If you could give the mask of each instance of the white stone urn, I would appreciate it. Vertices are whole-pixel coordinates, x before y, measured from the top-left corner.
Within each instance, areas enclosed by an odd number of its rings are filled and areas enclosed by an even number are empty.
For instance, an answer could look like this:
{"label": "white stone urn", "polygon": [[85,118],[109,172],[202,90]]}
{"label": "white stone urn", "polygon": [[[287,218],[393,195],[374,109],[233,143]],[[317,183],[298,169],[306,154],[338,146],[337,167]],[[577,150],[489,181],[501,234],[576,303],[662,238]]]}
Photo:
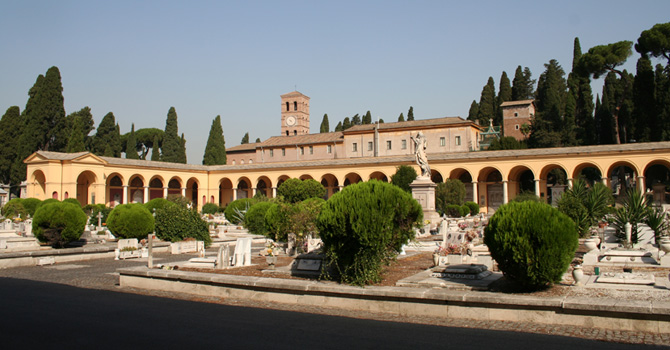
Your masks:
{"label": "white stone urn", "polygon": [[659,242],[659,247],[662,251],[666,253],[670,252],[670,237],[666,236],[665,236],[661,238]]}
{"label": "white stone urn", "polygon": [[595,240],[596,244],[597,247],[601,242],[600,236],[596,234],[593,235],[591,235],[590,238],[591,239]]}
{"label": "white stone urn", "polygon": [[587,277],[584,273],[581,265],[575,265],[573,269],[572,273],[575,285],[584,285],[584,283]]}
{"label": "white stone urn", "polygon": [[589,252],[597,249],[598,247],[597,241],[595,239],[591,238],[587,239],[586,239],[584,243],[585,247],[587,248]]}

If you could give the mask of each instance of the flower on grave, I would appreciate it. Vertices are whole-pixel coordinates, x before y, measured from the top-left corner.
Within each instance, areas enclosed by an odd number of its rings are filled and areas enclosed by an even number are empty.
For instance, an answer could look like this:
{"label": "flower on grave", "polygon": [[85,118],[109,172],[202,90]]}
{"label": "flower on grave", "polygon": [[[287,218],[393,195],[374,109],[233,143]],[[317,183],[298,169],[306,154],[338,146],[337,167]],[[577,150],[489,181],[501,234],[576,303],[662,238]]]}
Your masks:
{"label": "flower on grave", "polygon": [[268,243],[266,245],[265,255],[268,256],[277,256],[279,253],[279,249],[280,249],[277,243],[273,241],[268,241]]}
{"label": "flower on grave", "polygon": [[463,222],[462,222],[458,224],[458,227],[462,230],[466,229],[468,227],[467,223]]}
{"label": "flower on grave", "polygon": [[441,256],[445,256],[451,254],[461,254],[463,247],[459,245],[453,243],[449,243],[446,248],[441,246],[439,246],[434,250],[434,254],[440,255]]}
{"label": "flower on grave", "polygon": [[427,225],[431,224],[431,221],[429,220],[425,220],[425,223],[423,224]]}
{"label": "flower on grave", "polygon": [[468,242],[472,242],[475,238],[478,238],[478,234],[477,233],[475,230],[471,230],[466,232],[465,237]]}

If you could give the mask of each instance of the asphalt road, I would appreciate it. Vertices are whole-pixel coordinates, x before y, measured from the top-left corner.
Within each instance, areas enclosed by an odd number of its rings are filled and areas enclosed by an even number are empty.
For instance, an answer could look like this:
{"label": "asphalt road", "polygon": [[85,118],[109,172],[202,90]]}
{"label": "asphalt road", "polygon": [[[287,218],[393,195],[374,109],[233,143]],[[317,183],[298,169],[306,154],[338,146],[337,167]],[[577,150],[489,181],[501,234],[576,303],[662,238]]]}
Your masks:
{"label": "asphalt road", "polygon": [[128,349],[180,348],[193,349],[208,347],[219,349],[255,349],[259,348],[280,349],[419,349],[439,348],[452,349],[609,349],[634,349],[642,346],[602,342],[577,338],[515,332],[445,327],[396,322],[391,322],[206,303],[118,292],[109,290],[80,288],[69,285],[5,277],[0,279],[0,345],[2,349]]}

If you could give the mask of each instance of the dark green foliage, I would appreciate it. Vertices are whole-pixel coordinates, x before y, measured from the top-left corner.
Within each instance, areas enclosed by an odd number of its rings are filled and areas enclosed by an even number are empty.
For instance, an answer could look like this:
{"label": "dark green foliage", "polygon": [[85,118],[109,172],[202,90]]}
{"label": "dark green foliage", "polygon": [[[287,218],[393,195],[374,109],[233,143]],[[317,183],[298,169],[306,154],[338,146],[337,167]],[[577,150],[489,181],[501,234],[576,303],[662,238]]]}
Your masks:
{"label": "dark green foliage", "polygon": [[11,183],[11,179],[12,167],[15,162],[17,154],[17,141],[21,134],[23,125],[23,121],[21,117],[19,106],[11,106],[7,110],[0,120],[0,183],[9,184]]}
{"label": "dark green foliage", "polygon": [[423,214],[420,204],[411,195],[392,185],[375,180],[349,185],[331,197],[323,207],[317,221],[317,226],[323,241],[328,265],[334,268],[343,283],[363,285],[380,281],[383,266],[392,260],[400,251],[402,246],[414,237],[414,228],[423,221]]}
{"label": "dark green foliage", "polygon": [[206,203],[202,208],[201,210],[202,214],[214,214],[219,212],[221,208],[216,204],[214,203]]}
{"label": "dark green foliage", "polygon": [[496,150],[524,149],[528,147],[525,142],[516,140],[516,138],[509,136],[505,136],[507,137],[497,138],[493,139],[488,149],[492,151]]}
{"label": "dark green foliage", "polygon": [[221,124],[221,118],[219,114],[214,120],[213,120],[203,158],[202,165],[225,165],[227,161],[226,149],[225,146],[225,141]]}
{"label": "dark green foliage", "polygon": [[636,51],[644,55],[650,54],[651,56],[658,57],[664,57],[670,65],[670,22],[668,23],[660,23],[655,25],[651,28],[642,32],[635,46]]}
{"label": "dark green foliage", "polygon": [[348,129],[353,126],[352,122],[351,122],[349,117],[345,117],[345,118],[342,123],[342,129],[343,131]]}
{"label": "dark green foliage", "polygon": [[[260,143],[261,141],[261,139],[260,138],[256,138],[255,143]],[[182,135],[183,137],[183,134]]]}
{"label": "dark green foliage", "polygon": [[21,217],[19,218],[25,219],[29,213],[27,209],[23,206],[23,199],[19,198],[14,198],[6,203],[2,208],[2,214],[7,218],[11,219]]}
{"label": "dark green foliage", "polygon": [[290,219],[290,226],[292,231],[298,234],[299,237],[303,237],[307,234],[310,234],[314,237],[318,236],[318,230],[316,226],[316,221],[326,201],[322,198],[316,197],[312,197],[295,204]]}
{"label": "dark green foliage", "polygon": [[632,92],[634,109],[633,110],[633,118],[635,121],[634,139],[638,142],[661,141],[660,132],[652,132],[652,129],[659,128],[659,123],[657,119],[655,85],[655,72],[648,57],[641,57],[637,63],[637,74],[634,79]]}
{"label": "dark green foliage", "polygon": [[501,206],[491,218],[485,230],[484,242],[506,277],[529,289],[539,289],[560,281],[573,258],[578,244],[578,236],[576,228],[571,219],[549,205],[532,201],[512,202]]}
{"label": "dark green foliage", "polygon": [[183,138],[179,138],[178,127],[178,119],[176,111],[174,107],[171,107],[168,112],[166,122],[164,137],[161,146],[162,153],[161,158],[162,161],[176,163],[186,163],[186,156]]}
{"label": "dark green foliage", "polygon": [[666,214],[662,208],[656,207],[652,207],[648,209],[646,218],[644,219],[644,223],[646,224],[654,231],[655,239],[654,243],[658,243],[659,239],[662,235],[669,227],[668,223],[666,220]]}
{"label": "dark green foliage", "polygon": [[62,201],[62,202],[66,203],[70,203],[78,206],[81,207],[81,204],[77,199],[73,198],[67,198]]}
{"label": "dark green foliage", "polygon": [[248,144],[249,142],[249,134],[250,133],[246,132],[241,141],[241,144]]}
{"label": "dark green foliage", "polygon": [[470,201],[466,201],[465,204],[469,209],[470,215],[473,216],[480,213],[480,209],[479,205],[475,202]]}
{"label": "dark green foliage", "polygon": [[97,129],[97,131],[92,140],[91,151],[93,153],[100,156],[120,157],[122,147],[120,135],[118,127],[116,124],[115,118],[112,112],[110,112],[104,116]]}
{"label": "dark green foliage", "polygon": [[238,199],[230,203],[225,209],[224,214],[227,220],[232,224],[237,225],[241,224],[244,220],[244,216],[247,211],[255,202],[255,200],[250,198],[241,198],[243,199]]}
{"label": "dark green foliage", "polygon": [[79,205],[65,202],[46,203],[39,207],[35,213],[33,224],[33,233],[41,242],[45,242],[55,247],[62,247],[68,243],[79,239],[84,230],[87,219],[86,215]]}
{"label": "dark green foliage", "polygon": [[489,77],[487,84],[483,87],[480,98],[479,105],[479,110],[478,119],[479,125],[489,125],[489,119],[495,118],[496,109],[495,84],[493,78]]}
{"label": "dark green foliage", "polygon": [[158,210],[165,208],[167,206],[175,204],[166,199],[161,197],[158,198],[155,198],[142,205],[152,214]]}
{"label": "dark green foliage", "polygon": [[83,132],[82,127],[80,122],[75,121],[71,129],[66,147],[65,152],[70,153],[74,153],[86,151],[84,130]]}
{"label": "dark green foliage", "polygon": [[529,191],[523,191],[513,198],[512,201],[517,202],[531,201],[540,202],[540,198],[533,192]]}
{"label": "dark green foliage", "polygon": [[[145,160],[148,153],[151,150],[155,147],[157,154],[160,154],[159,150],[160,146],[160,142],[162,139],[164,134],[163,130],[155,128],[146,128],[142,129],[139,129],[135,131],[136,140],[137,144],[137,149],[142,152],[140,154],[140,159]],[[160,160],[159,159],[151,159],[154,160]]]}
{"label": "dark green foliage", "polygon": [[326,133],[330,132],[330,130],[328,116],[327,114],[324,114],[322,121],[320,125],[320,133]]}
{"label": "dark green foliage", "polygon": [[244,226],[248,229],[250,233],[254,234],[258,234],[267,235],[269,232],[268,226],[266,223],[266,214],[269,208],[273,206],[273,203],[266,201],[262,201],[264,202],[259,202],[251,206],[248,210],[244,218]]}
{"label": "dark green foliage", "polygon": [[670,68],[666,69],[660,65],[657,65],[655,70],[656,100],[656,108],[658,127],[652,130],[657,134],[652,136],[653,139],[657,139],[665,141],[670,139]]}
{"label": "dark green foliage", "polygon": [[61,201],[57,200],[59,199],[49,198],[42,201],[42,205],[50,203],[57,203]]}
{"label": "dark green foliage", "polygon": [[397,121],[400,122],[404,122],[405,120],[404,114],[402,112],[399,116]]}
{"label": "dark green foliage", "polygon": [[[574,120],[574,137],[577,144],[583,144],[590,145],[596,142],[593,131],[595,127],[595,122],[593,117],[594,107],[590,78],[579,72],[578,65],[582,55],[579,39],[574,38],[572,71],[568,77],[568,87],[569,91],[568,98],[566,102],[566,118],[570,120]],[[567,129],[563,136],[564,142],[571,137],[569,133],[571,131]]]}
{"label": "dark green foliage", "polygon": [[370,124],[372,123],[372,119],[371,112],[370,113],[369,109],[363,117],[362,120],[362,124]]}
{"label": "dark green foliage", "polygon": [[133,123],[131,127],[131,131],[129,135],[128,136],[126,143],[126,158],[131,159],[139,159],[139,156],[137,152],[137,139],[136,139],[134,123]]}
{"label": "dark green foliage", "polygon": [[476,122],[478,117],[479,111],[479,106],[476,100],[473,100],[469,110],[468,117],[467,119],[471,121]]}
{"label": "dark green foliage", "polygon": [[518,66],[515,72],[515,76],[512,83],[512,100],[514,101],[532,99],[534,96],[534,92],[535,80],[531,78],[531,73],[530,69],[526,66],[522,71],[522,67]]}
{"label": "dark green foliage", "polygon": [[344,130],[343,129],[342,122],[338,122],[334,131],[336,132],[340,132]]}
{"label": "dark green foliage", "polygon": [[89,218],[88,223],[90,225],[98,225],[98,214],[100,213],[103,215],[100,219],[100,224],[106,224],[109,215],[113,209],[102,204],[88,204],[83,209]]}
{"label": "dark green foliage", "polygon": [[413,106],[410,106],[408,112],[407,117],[407,121],[411,121],[415,120],[414,117],[413,110]]}
{"label": "dark green foliage", "polygon": [[107,226],[111,233],[118,238],[130,238],[145,239],[154,229],[154,218],[151,212],[143,205],[136,202],[131,204],[123,204],[115,206],[107,218]]}
{"label": "dark green foliage", "polygon": [[[36,211],[43,203],[42,201],[36,198],[23,198],[25,199],[21,199],[21,203],[23,206],[27,211],[29,215],[34,216],[34,215]],[[80,205],[78,201],[75,204]]]}
{"label": "dark green foliage", "polygon": [[496,113],[494,121],[494,125],[503,125],[503,121],[502,108],[500,108],[500,105],[505,102],[512,100],[512,92],[511,83],[505,71],[503,71],[500,80],[496,106]]}
{"label": "dark green foliage", "polygon": [[359,125],[363,124],[362,123],[361,116],[360,118],[359,114],[355,114],[352,118],[351,122],[352,126]]}
{"label": "dark green foliage", "polygon": [[[455,218],[464,216],[464,214],[462,206],[457,204],[449,204],[442,208],[444,210],[440,211],[441,216],[442,215],[446,215],[449,217],[453,217]],[[468,207],[468,211],[469,213],[469,209]]]}
{"label": "dark green foliage", "polygon": [[[446,181],[437,185],[435,193],[435,202],[438,213],[442,214],[446,212],[449,205],[455,205],[459,206],[463,205],[466,191],[465,186],[459,179],[447,179]],[[469,208],[467,212],[469,214]]]}
{"label": "dark green foliage", "polygon": [[409,186],[418,176],[416,171],[412,166],[402,165],[398,167],[397,166],[395,174],[391,176],[391,183],[396,186],[397,186],[406,192],[411,193],[411,187]]}
{"label": "dark green foliage", "polygon": [[326,193],[326,191],[322,184],[317,181],[312,179],[302,180],[296,178],[292,178],[283,182],[277,189],[278,195],[283,197],[288,203],[295,203],[300,202],[309,198],[322,198]]}
{"label": "dark green foliage", "polygon": [[279,201],[277,202],[269,202],[272,204],[266,209],[265,221],[268,232],[268,236],[272,238],[276,241],[286,241],[289,232],[291,232],[291,225],[290,218],[294,210],[294,206],[288,203]]}
{"label": "dark green foliage", "polygon": [[161,139],[159,135],[154,135],[153,145],[152,150],[151,161],[161,161],[160,145],[159,143]]}
{"label": "dark green foliage", "polygon": [[156,212],[156,236],[161,239],[172,242],[176,242],[191,238],[205,242],[205,246],[210,246],[212,241],[209,232],[207,222],[203,220],[195,210],[191,210],[178,205],[169,205]]}
{"label": "dark green foliage", "polygon": [[608,218],[609,223],[617,230],[617,235],[621,241],[625,241],[625,224],[630,223],[632,227],[631,238],[632,243],[638,243],[638,225],[645,222],[649,213],[651,206],[649,198],[644,196],[635,188],[627,189],[622,202],[622,206],[615,209],[613,214],[614,215]]}
{"label": "dark green foliage", "polygon": [[532,131],[528,143],[533,148],[557,147],[564,145],[563,138],[563,132],[565,128],[569,128],[573,133],[574,124],[567,126],[563,117],[565,110],[565,103],[567,95],[567,87],[565,77],[565,73],[557,61],[552,59],[549,63],[544,65],[546,69],[541,75],[538,82],[538,86],[536,94],[536,114],[532,123]]}

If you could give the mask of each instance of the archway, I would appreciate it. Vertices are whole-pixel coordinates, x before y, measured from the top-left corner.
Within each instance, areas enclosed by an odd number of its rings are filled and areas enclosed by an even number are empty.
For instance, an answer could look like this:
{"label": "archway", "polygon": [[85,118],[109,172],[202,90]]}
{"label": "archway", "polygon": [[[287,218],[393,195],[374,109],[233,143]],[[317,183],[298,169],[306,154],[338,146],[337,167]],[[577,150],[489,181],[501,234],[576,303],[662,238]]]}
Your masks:
{"label": "archway", "polygon": [[478,182],[483,184],[484,190],[480,197],[480,206],[484,206],[487,207],[487,213],[490,214],[494,213],[504,202],[504,192],[502,180],[502,175],[498,169],[490,167],[482,169],[478,178]]}
{"label": "archway", "polygon": [[42,199],[46,199],[46,178],[44,174],[41,170],[36,170],[38,171],[33,172],[31,176],[31,183],[33,187],[33,192],[36,198]]}
{"label": "archway", "polygon": [[251,187],[249,179],[245,177],[244,177],[240,179],[239,179],[237,187],[237,199],[247,198],[251,198],[253,196],[251,192]]}
{"label": "archway", "polygon": [[337,179],[334,175],[330,174],[324,174],[321,179],[321,183],[324,187],[326,190],[326,194],[324,199],[328,199],[328,198],[339,191],[339,184]]}
{"label": "archway", "polygon": [[510,194],[510,199],[512,199],[518,195],[522,193],[531,193],[537,195],[535,192],[535,177],[532,171],[528,167],[524,166],[518,166],[513,168],[510,172],[508,176],[508,190]]}
{"label": "archway", "polygon": [[[546,198],[546,202],[556,207],[562,194],[569,185],[567,173],[562,166],[555,164],[551,164],[544,167],[540,177],[541,183],[540,185],[541,189],[540,198]],[[542,191],[543,188],[546,191]]]}
{"label": "archway", "polygon": [[444,180],[442,175],[439,171],[432,169],[431,170],[431,181],[437,184],[438,183],[444,182]]}
{"label": "archway", "polygon": [[345,187],[351,184],[354,184],[362,181],[362,179],[360,175],[356,173],[350,173],[345,176],[345,179],[343,186],[344,184]]}
{"label": "archway", "polygon": [[129,188],[131,200],[132,203],[144,203],[144,182],[143,178],[139,176],[132,177],[130,183]]}
{"label": "archway", "polygon": [[388,182],[388,178],[387,177],[384,173],[378,171],[374,171],[376,172],[371,173],[369,177],[370,180],[374,179],[385,182]]}
{"label": "archway", "polygon": [[590,163],[584,163],[577,166],[574,171],[572,178],[575,179],[579,179],[586,182],[589,186],[593,186],[597,182],[603,183],[603,179],[601,170],[597,165]]}
{"label": "archway", "polygon": [[168,183],[168,196],[182,196],[182,192],[181,188],[182,188],[180,179],[176,178],[172,178]]}
{"label": "archway", "polygon": [[164,198],[164,189],[163,180],[158,177],[154,177],[149,183],[149,200],[151,200],[157,198]]}
{"label": "archway", "polygon": [[269,189],[271,188],[271,184],[270,179],[264,176],[263,176],[258,179],[256,186],[256,194],[261,194],[266,197],[270,199],[273,195]]}
{"label": "archway", "polygon": [[663,161],[657,161],[649,164],[644,171],[645,193],[652,198],[650,199],[654,205],[661,205],[670,203],[670,163]]}
{"label": "archway", "polygon": [[198,204],[198,183],[197,179],[193,178],[192,178],[187,181],[186,188],[186,198],[190,199],[197,208]]}
{"label": "archway", "polygon": [[611,165],[608,171],[608,176],[610,187],[617,202],[620,202],[625,198],[627,189],[635,189],[637,185],[637,175],[638,173],[634,165],[627,162],[618,162],[612,165]]}
{"label": "archway", "polygon": [[124,204],[123,181],[121,175],[117,174],[111,174],[107,179],[108,197],[107,204],[112,208],[120,204]]}
{"label": "archway", "polygon": [[96,183],[96,178],[95,174],[90,171],[83,171],[77,178],[77,192],[76,197],[82,206],[89,204],[96,204],[95,192],[90,191],[92,186]]}
{"label": "archway", "polygon": [[234,200],[234,196],[233,185],[231,180],[227,178],[222,178],[219,184],[219,206],[225,207]]}

